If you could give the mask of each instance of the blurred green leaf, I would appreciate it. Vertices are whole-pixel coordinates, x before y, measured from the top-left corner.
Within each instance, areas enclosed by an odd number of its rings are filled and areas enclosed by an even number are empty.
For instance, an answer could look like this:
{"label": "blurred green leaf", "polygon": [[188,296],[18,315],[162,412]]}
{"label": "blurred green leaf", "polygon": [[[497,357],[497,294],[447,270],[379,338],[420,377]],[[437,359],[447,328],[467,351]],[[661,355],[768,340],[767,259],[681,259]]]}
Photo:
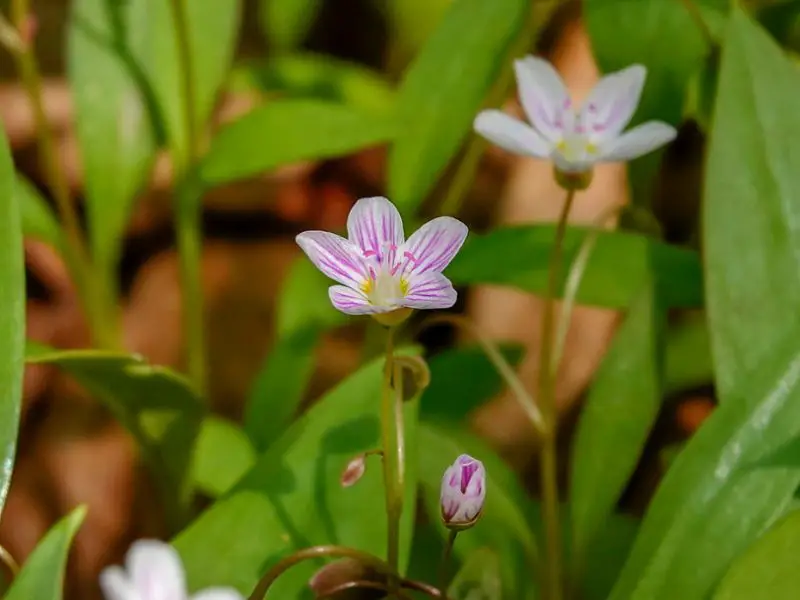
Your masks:
{"label": "blurred green leaf", "polygon": [[389,196],[403,214],[411,215],[429,193],[449,161],[470,131],[471,124],[505,62],[509,48],[517,37],[526,20],[530,2],[526,0],[460,0],[451,3],[440,23],[407,71],[399,93],[397,108],[402,126],[397,139],[389,154],[388,177]]}
{"label": "blurred green leaf", "polygon": [[583,569],[580,574],[580,587],[583,594],[579,597],[585,600],[607,600],[631,550],[638,530],[638,521],[628,516],[620,514],[612,514],[602,525],[593,541],[588,544]]}
{"label": "blurred green leaf", "polygon": [[[171,0],[127,0],[130,10],[127,23],[131,44],[131,53],[153,95],[170,147],[176,154],[178,164],[185,164],[187,153],[185,106],[176,32]],[[242,6],[241,0],[227,0],[220,2],[182,0],[185,6],[194,86],[194,110],[197,128],[202,131],[216,101],[219,87],[228,72],[236,43]]]}
{"label": "blurred green leaf", "polygon": [[21,214],[22,228],[23,235],[46,243],[60,251],[63,243],[63,235],[58,221],[51,207],[32,183],[22,175],[17,174],[14,186],[15,197]]}
{"label": "blurred green leaf", "polygon": [[440,521],[439,497],[442,477],[446,469],[461,453],[468,453],[483,462],[487,472],[486,501],[481,518],[473,528],[459,536],[454,547],[454,556],[460,563],[479,548],[490,548],[502,556],[501,573],[505,597],[523,600],[535,596],[530,574],[530,567],[537,554],[536,541],[526,518],[536,512],[514,473],[482,440],[455,426],[427,421],[420,424],[419,441],[422,450],[419,471],[421,489],[429,518],[437,523],[436,529],[441,537],[447,537],[447,531]]}
{"label": "blurred green leaf", "polygon": [[28,343],[26,361],[32,364],[54,364],[68,373],[106,405],[109,410],[135,438],[145,459],[152,470],[165,500],[165,508],[172,525],[179,522],[190,498],[190,467],[196,440],[205,407],[184,378],[166,368],[147,364],[140,356],[94,350],[54,350]]}
{"label": "blurred green leaf", "polygon": [[291,50],[301,45],[308,33],[321,6],[321,0],[259,0],[261,28],[269,45],[280,53]]}
{"label": "blurred green leaf", "polygon": [[395,100],[395,91],[381,74],[360,65],[329,56],[310,53],[285,55],[268,60],[251,61],[235,68],[230,78],[228,86],[231,91],[238,92],[258,91],[265,94],[285,94],[293,98],[301,97],[345,104],[364,113],[376,115],[389,115]]}
{"label": "blurred green leaf", "polygon": [[734,558],[748,547],[781,512],[782,507],[790,501],[800,482],[800,470],[783,468],[765,469],[749,468],[758,458],[769,454],[800,434],[800,355],[797,350],[798,331],[787,328],[785,338],[774,343],[773,350],[754,370],[740,372],[732,387],[740,401],[730,401],[715,410],[675,459],[649,507],[630,557],[611,596],[611,600],[690,600],[706,598]]}
{"label": "blurred green leaf", "polygon": [[[660,303],[667,307],[702,307],[703,299],[702,267],[696,252],[665,244],[644,236],[622,232],[605,232],[600,234],[589,261],[577,295],[577,303],[615,308],[627,307],[650,276],[651,268],[655,279]],[[502,228],[485,235],[471,235],[447,271],[448,277],[458,285],[483,284],[505,285],[536,293],[543,292],[547,283],[548,263],[554,235],[554,228],[551,224]],[[589,230],[571,226],[566,233],[564,244],[565,264],[572,262]]]}
{"label": "blurred green leaf", "polygon": [[14,171],[5,135],[0,131],[0,212],[0,296],[0,348],[3,358],[0,362],[0,459],[0,514],[4,506],[14,463],[18,432],[23,379],[26,317],[25,308],[26,292],[22,235],[18,192],[16,192]]}
{"label": "blurred green leaf", "polygon": [[765,6],[756,12],[756,17],[761,25],[770,33],[781,46],[790,48],[794,50],[800,50],[800,0],[783,0]]}
{"label": "blurred green leaf", "polygon": [[723,579],[713,597],[714,600],[751,600],[755,598],[768,598],[772,600],[794,600],[800,587],[800,571],[797,567],[797,558],[800,553],[800,512],[793,512],[776,525],[752,546],[736,561]]}
{"label": "blurred green leaf", "polygon": [[4,598],[6,600],[61,600],[63,596],[65,572],[68,555],[72,541],[86,514],[86,508],[82,506],[77,508],[51,528],[26,561]]}
{"label": "blurred green leaf", "polygon": [[[245,594],[250,592],[268,568],[293,551],[317,544],[341,544],[383,556],[386,548],[385,518],[382,471],[379,463],[371,461],[363,478],[352,488],[342,489],[339,482],[341,473],[353,456],[379,446],[379,419],[383,361],[383,357],[364,367],[327,394],[284,433],[258,460],[255,466],[234,488],[179,535],[175,542],[184,559],[191,587],[201,588],[208,585],[232,585]],[[415,512],[417,448],[416,421],[418,401],[410,401],[405,404],[407,461],[406,498],[402,527],[401,564],[407,564]],[[309,579],[322,562],[308,561],[288,572],[271,588],[270,594],[278,598],[303,598]],[[219,548],[225,548],[226,560],[220,560]]]}
{"label": "blurred green leaf", "polygon": [[670,325],[666,335],[665,354],[664,390],[667,394],[686,390],[690,388],[712,383],[714,378],[713,364],[711,358],[709,332],[704,313],[687,318],[675,325]]}
{"label": "blurred green leaf", "polygon": [[71,5],[67,45],[67,67],[75,113],[77,138],[80,150],[93,263],[107,277],[116,280],[123,236],[137,193],[148,178],[155,158],[157,139],[153,100],[147,96],[149,89],[131,55],[131,29],[128,24],[130,4],[104,0],[78,0]]}
{"label": "blurred green leaf", "polygon": [[201,164],[201,178],[208,184],[217,184],[256,175],[279,166],[301,161],[328,158],[348,154],[367,147],[377,145],[391,139],[395,132],[395,123],[388,119],[368,116],[344,105],[307,99],[269,101],[223,128],[214,139],[210,151]]}
{"label": "blurred green leaf", "polygon": [[237,481],[253,467],[257,458],[256,451],[245,432],[233,422],[214,416],[210,416],[203,420],[199,434],[193,464],[193,481],[199,490],[213,497],[217,497],[229,491]]}
{"label": "blurred green leaf", "polygon": [[614,509],[637,465],[661,404],[661,382],[662,362],[660,338],[663,328],[664,314],[658,307],[652,284],[648,284],[636,297],[596,375],[580,417],[573,447],[570,482],[571,516],[574,554],[579,564],[583,564],[587,547]]}
{"label": "blurred green leaf", "polygon": [[[479,346],[470,347],[447,350],[431,358],[428,365],[431,373],[431,382],[423,393],[421,401],[421,418],[460,421],[467,417],[470,412],[489,400],[503,389],[505,382]],[[523,349],[518,345],[509,345],[499,348],[506,359],[513,367],[522,359]]]}
{"label": "blurred green leaf", "polygon": [[502,583],[500,574],[502,559],[494,550],[487,548],[479,548],[470,554],[465,560],[463,565],[452,581],[447,591],[448,597],[457,600],[502,600]]}
{"label": "blurred green leaf", "polygon": [[737,9],[731,18],[723,53],[714,124],[711,134],[706,170],[704,208],[704,251],[707,274],[708,315],[718,392],[723,403],[734,397],[745,401],[734,387],[741,374],[758,365],[771,350],[777,337],[800,322],[797,312],[787,308],[800,305],[800,234],[794,224],[800,217],[800,188],[797,184],[800,167],[800,154],[794,150],[794,141],[800,134],[800,119],[795,100],[800,94],[800,79],[796,68],[762,28]]}
{"label": "blurred green leaf", "polygon": [[348,323],[349,317],[334,308],[329,298],[328,289],[334,283],[323,274],[304,256],[300,256],[293,264],[284,282],[278,303],[277,314],[277,332],[282,337],[312,324],[326,329]]}

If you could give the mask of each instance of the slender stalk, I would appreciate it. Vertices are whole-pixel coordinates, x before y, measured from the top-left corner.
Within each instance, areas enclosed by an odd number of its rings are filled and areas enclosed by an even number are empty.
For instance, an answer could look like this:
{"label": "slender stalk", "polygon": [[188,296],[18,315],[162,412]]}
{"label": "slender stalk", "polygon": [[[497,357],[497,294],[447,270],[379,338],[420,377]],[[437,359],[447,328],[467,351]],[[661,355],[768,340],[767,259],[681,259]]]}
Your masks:
{"label": "slender stalk", "polygon": [[694,0],[678,0],[682,3],[704,37],[709,45],[713,46],[715,44],[715,40],[699,8],[695,3]]}
{"label": "slender stalk", "polygon": [[201,218],[201,203],[202,189],[194,179],[193,168],[202,154],[195,103],[195,81],[190,39],[186,0],[171,0],[180,66],[184,122],[184,132],[185,146],[177,142],[173,148],[173,158],[176,168],[176,178],[179,182],[176,198],[176,224],[183,306],[183,325],[187,348],[188,373],[199,394],[204,395],[207,387],[206,352],[203,299],[200,268],[202,243]]}
{"label": "slender stalk", "polygon": [[399,524],[402,511],[402,450],[402,442],[399,438],[398,431],[402,431],[402,412],[399,416],[399,423],[392,391],[392,382],[394,370],[394,330],[390,327],[387,331],[385,367],[383,371],[381,431],[384,462],[384,481],[386,501],[387,527],[387,562],[393,572],[388,575],[389,598],[396,598],[399,590],[399,579],[397,575],[399,568]]}
{"label": "slender stalk", "polygon": [[55,139],[45,111],[42,82],[31,35],[22,33],[30,30],[30,6],[28,0],[13,0],[10,7],[11,25],[4,22],[4,43],[12,54],[31,107],[36,128],[38,151],[47,182],[54,199],[64,233],[64,258],[76,288],[95,345],[103,347],[116,347],[119,342],[115,310],[115,298],[109,296],[105,290],[109,284],[97,273],[93,273],[89,254],[75,207],[71,199],[66,175],[58,158]]}
{"label": "slender stalk", "polygon": [[0,560],[7,573],[7,577],[6,586],[3,592],[7,591],[10,588],[11,584],[18,574],[20,569],[18,564],[11,554],[2,546],[0,546]]}
{"label": "slender stalk", "polygon": [[544,522],[546,551],[545,556],[544,597],[550,600],[561,600],[563,596],[561,533],[559,514],[559,501],[557,475],[557,416],[555,386],[556,377],[552,367],[553,355],[555,299],[560,275],[563,251],[563,244],[569,213],[576,193],[574,189],[570,189],[559,218],[549,264],[548,279],[542,314],[542,333],[539,375],[539,401],[546,425],[540,455],[540,471],[542,494],[542,517]]}
{"label": "slender stalk", "polygon": [[454,545],[458,532],[455,530],[450,530],[443,552],[439,570],[439,587],[443,592],[447,590],[448,578],[448,568]]}

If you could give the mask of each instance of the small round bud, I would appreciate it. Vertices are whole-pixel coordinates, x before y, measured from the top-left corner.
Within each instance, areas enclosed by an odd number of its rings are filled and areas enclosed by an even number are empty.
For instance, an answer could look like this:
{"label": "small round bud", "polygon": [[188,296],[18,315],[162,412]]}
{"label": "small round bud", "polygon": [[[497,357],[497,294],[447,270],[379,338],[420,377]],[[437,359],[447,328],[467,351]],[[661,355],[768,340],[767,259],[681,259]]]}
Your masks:
{"label": "small round bud", "polygon": [[347,465],[342,473],[340,481],[342,486],[346,488],[352,486],[359,481],[366,471],[366,454],[361,454],[352,459]]}
{"label": "small round bud", "polygon": [[474,525],[480,517],[484,505],[486,490],[486,476],[483,464],[469,455],[461,455],[445,472],[442,481],[440,501],[442,518],[445,525],[450,529],[459,530],[465,529]]}
{"label": "small round bud", "polygon": [[587,189],[591,183],[593,174],[591,170],[580,172],[565,172],[554,168],[556,182],[564,189],[568,191],[581,191]]}

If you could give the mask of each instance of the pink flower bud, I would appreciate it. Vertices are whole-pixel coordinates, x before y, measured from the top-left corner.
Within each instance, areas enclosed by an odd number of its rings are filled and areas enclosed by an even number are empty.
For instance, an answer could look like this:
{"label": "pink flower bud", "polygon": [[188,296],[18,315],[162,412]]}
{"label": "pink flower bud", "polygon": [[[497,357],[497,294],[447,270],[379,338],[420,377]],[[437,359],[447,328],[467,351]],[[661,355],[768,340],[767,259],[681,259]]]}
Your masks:
{"label": "pink flower bud", "polygon": [[342,473],[340,480],[342,487],[350,487],[359,481],[366,471],[366,454],[360,454],[351,460],[347,465]]}
{"label": "pink flower bud", "polygon": [[475,524],[480,516],[485,499],[486,489],[485,470],[482,463],[468,455],[461,455],[445,472],[442,481],[440,501],[442,518],[448,528],[457,530],[469,528]]}

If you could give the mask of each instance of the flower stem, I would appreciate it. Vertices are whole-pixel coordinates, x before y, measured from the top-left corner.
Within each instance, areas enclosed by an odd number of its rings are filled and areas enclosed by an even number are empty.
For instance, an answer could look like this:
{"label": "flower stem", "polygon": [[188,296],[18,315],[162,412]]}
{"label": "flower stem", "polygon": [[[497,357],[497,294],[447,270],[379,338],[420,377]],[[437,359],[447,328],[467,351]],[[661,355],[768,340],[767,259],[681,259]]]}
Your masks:
{"label": "flower stem", "polygon": [[[383,373],[382,396],[382,415],[381,419],[385,493],[386,497],[387,531],[387,561],[392,571],[388,576],[389,599],[396,597],[399,590],[399,580],[397,574],[399,570],[399,528],[403,505],[403,473],[404,469],[403,458],[404,451],[402,406],[398,407],[392,385],[393,375],[395,371],[394,360],[394,328],[388,328],[387,333],[385,363]],[[398,402],[402,403],[402,396]]]}
{"label": "flower stem", "polygon": [[201,396],[205,395],[207,386],[206,351],[203,298],[200,267],[202,246],[201,213],[202,188],[195,179],[192,171],[202,152],[197,124],[195,97],[195,81],[190,39],[186,0],[171,0],[180,66],[184,120],[184,145],[176,143],[173,148],[173,159],[176,169],[177,190],[175,211],[183,310],[183,328],[186,341],[188,370],[190,379]]}
{"label": "flower stem", "polygon": [[545,553],[544,596],[547,600],[561,600],[563,596],[563,589],[561,560],[562,556],[557,473],[557,417],[555,385],[556,375],[552,368],[555,330],[554,325],[555,302],[563,255],[563,243],[569,214],[576,191],[570,188],[558,221],[549,264],[548,279],[542,315],[542,333],[539,375],[539,401],[545,421],[545,426],[540,455],[540,471],[542,495],[542,517],[544,522],[546,551]]}
{"label": "flower stem", "polygon": [[439,570],[439,587],[444,593],[447,589],[448,577],[448,568],[454,545],[458,532],[455,530],[450,530],[443,552]]}

